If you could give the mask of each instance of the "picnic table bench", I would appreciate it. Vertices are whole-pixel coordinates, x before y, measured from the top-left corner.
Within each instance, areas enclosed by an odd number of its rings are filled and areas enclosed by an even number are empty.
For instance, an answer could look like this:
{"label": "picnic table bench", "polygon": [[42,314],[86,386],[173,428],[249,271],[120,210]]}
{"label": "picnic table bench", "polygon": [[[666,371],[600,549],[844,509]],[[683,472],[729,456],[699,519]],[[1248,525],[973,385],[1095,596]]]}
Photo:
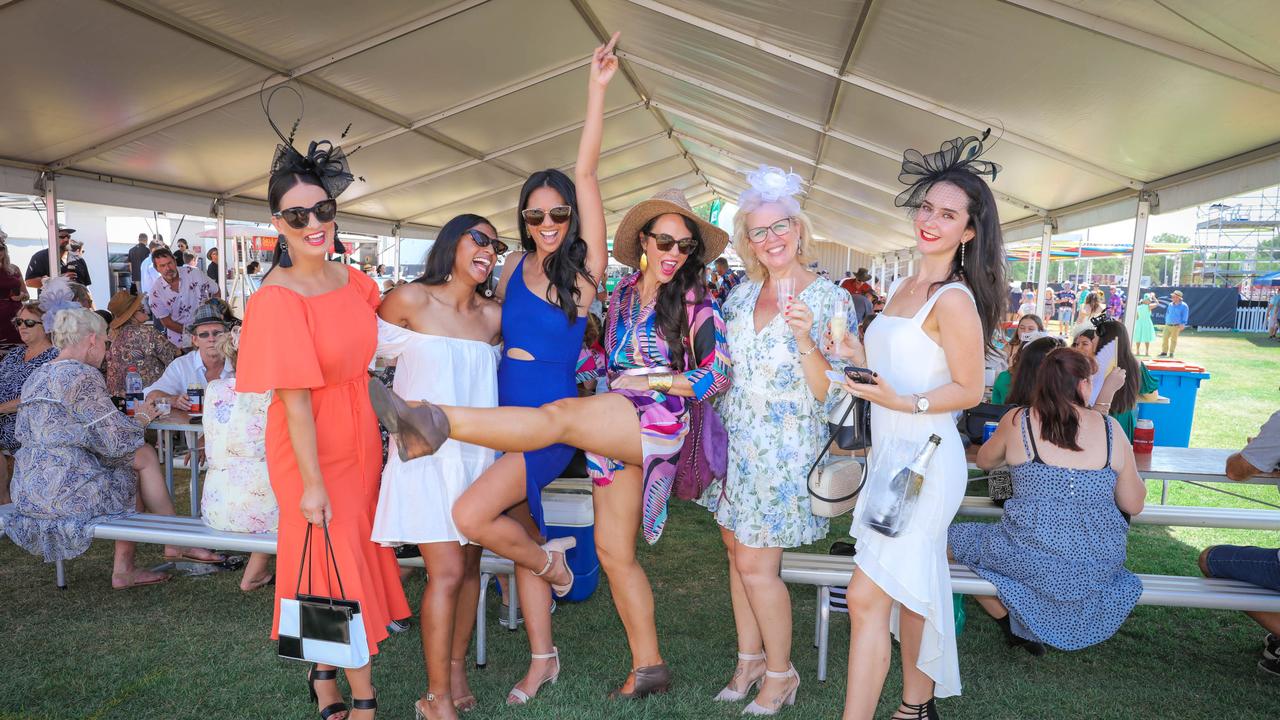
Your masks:
{"label": "picnic table bench", "polygon": [[[1138,604],[1162,606],[1249,611],[1280,612],[1280,593],[1238,581],[1208,578],[1138,574],[1144,589]],[[854,557],[824,555],[800,552],[783,552],[781,576],[785,583],[817,585],[817,606],[815,626],[815,644],[818,650],[818,680],[825,681],[826,677],[831,606],[830,591],[832,587],[847,587],[854,567]],[[953,593],[980,596],[996,596],[995,587],[964,565],[950,564]]]}

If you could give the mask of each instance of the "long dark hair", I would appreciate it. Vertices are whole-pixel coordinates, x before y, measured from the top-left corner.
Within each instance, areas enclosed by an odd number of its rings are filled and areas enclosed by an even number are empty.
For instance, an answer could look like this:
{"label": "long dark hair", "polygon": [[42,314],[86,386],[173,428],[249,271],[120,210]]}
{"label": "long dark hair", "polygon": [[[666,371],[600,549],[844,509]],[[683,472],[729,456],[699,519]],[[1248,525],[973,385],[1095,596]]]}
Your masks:
{"label": "long dark hair", "polygon": [[[1117,367],[1126,370],[1125,384],[1119,388],[1111,400],[1111,412],[1121,413],[1131,410],[1136,406],[1141,384],[1141,368],[1133,354],[1130,339],[1124,324],[1116,320],[1107,320],[1096,325],[1098,350],[1112,340],[1116,341],[1117,351]],[[1105,402],[1105,398],[1100,399]]]}
{"label": "long dark hair", "polygon": [[[320,187],[329,196],[328,192],[315,174],[289,171],[271,175],[269,179],[267,198],[270,212],[274,214],[280,210],[284,194],[298,185],[309,185]],[[277,267],[287,267],[291,265],[287,256],[287,246],[283,234],[279,234],[271,259],[272,267],[264,274],[263,281]],[[337,233],[335,228],[335,242]]]}
{"label": "long dark hair", "polygon": [[965,249],[963,266],[961,262],[962,253],[957,249],[947,278],[930,286],[930,292],[944,284],[964,280],[973,295],[982,327],[986,352],[995,351],[994,333],[1000,327],[1006,312],[1008,286],[1005,279],[1005,251],[995,198],[986,182],[978,176],[964,169],[954,169],[941,175],[930,183],[930,187],[947,181],[963,190],[968,198],[969,228],[976,233]]}
{"label": "long dark hair", "polygon": [[[412,282],[433,286],[437,286],[446,284],[455,264],[457,247],[461,239],[468,236],[467,230],[481,224],[493,225],[487,218],[475,214],[465,213],[451,219],[441,228],[433,245],[424,261],[425,268],[423,274]],[[475,292],[483,297],[489,297],[493,294],[489,287],[488,277],[485,281],[476,285]]]}
{"label": "long dark hair", "polygon": [[1062,342],[1055,337],[1043,337],[1032,341],[1021,348],[1018,354],[1018,361],[1011,372],[1011,383],[1004,403],[1014,405],[1026,405],[1031,402],[1044,358],[1054,350],[1063,347]]}
{"label": "long dark hair", "polygon": [[1091,358],[1070,348],[1059,348],[1050,352],[1042,362],[1040,377],[1032,397],[1031,406],[1040,417],[1040,433],[1042,438],[1055,446],[1074,451],[1082,450],[1077,441],[1079,426],[1078,408],[1086,408],[1088,400],[1079,392],[1079,383],[1091,377],[1094,372],[1095,364]]}
{"label": "long dark hair", "polygon": [[553,168],[533,173],[526,181],[521,190],[517,210],[517,221],[522,249],[528,253],[536,252],[537,247],[523,218],[522,211],[527,208],[529,196],[539,187],[548,187],[556,191],[571,208],[572,212],[568,227],[559,247],[547,256],[542,269],[549,281],[546,298],[551,303],[560,307],[570,323],[576,322],[578,315],[578,305],[581,292],[576,281],[580,275],[594,286],[596,282],[584,265],[588,246],[579,236],[579,211],[574,183],[564,172]]}
{"label": "long dark hair", "polygon": [[[655,306],[656,324],[672,351],[673,369],[685,370],[685,348],[688,331],[688,305],[702,301],[706,295],[704,244],[698,224],[681,214],[681,219],[695,241],[696,245],[674,277],[659,288]],[[642,238],[651,230],[660,215],[649,220],[640,231]]]}

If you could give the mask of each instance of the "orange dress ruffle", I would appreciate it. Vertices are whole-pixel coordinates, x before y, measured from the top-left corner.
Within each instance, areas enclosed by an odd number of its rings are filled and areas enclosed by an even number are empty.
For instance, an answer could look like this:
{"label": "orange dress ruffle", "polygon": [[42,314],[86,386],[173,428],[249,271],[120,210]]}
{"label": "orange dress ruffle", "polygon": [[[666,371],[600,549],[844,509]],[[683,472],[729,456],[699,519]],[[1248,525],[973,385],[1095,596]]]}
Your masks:
{"label": "orange dress ruffle", "polygon": [[[411,616],[393,551],[371,541],[371,529],[378,498],[381,469],[380,431],[367,392],[367,372],[378,342],[375,310],[381,301],[376,284],[361,272],[350,268],[348,284],[336,290],[309,298],[281,286],[267,286],[254,293],[248,302],[237,364],[237,391],[260,392],[282,389],[310,389],[320,468],[334,514],[329,527],[345,597],[359,601],[371,655],[378,652],[377,644],[388,636],[388,623]],[[281,599],[295,597],[303,543],[308,525],[298,508],[303,487],[286,422],[285,409],[277,393],[270,406],[266,431],[266,451],[269,476],[280,510],[278,533],[276,599],[271,638],[277,639]],[[303,579],[301,593],[339,596],[338,579],[325,573],[323,536],[315,532],[309,552],[313,586]]]}

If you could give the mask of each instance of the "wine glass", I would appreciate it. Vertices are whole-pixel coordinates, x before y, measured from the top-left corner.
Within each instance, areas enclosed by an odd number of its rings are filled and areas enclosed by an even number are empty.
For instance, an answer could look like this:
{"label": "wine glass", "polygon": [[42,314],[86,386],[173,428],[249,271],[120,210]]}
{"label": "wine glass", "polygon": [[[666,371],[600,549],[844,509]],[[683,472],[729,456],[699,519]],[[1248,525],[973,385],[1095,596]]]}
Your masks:
{"label": "wine glass", "polygon": [[787,307],[795,292],[795,280],[792,278],[776,278],[774,281],[775,286],[776,298],[779,313],[785,314]]}

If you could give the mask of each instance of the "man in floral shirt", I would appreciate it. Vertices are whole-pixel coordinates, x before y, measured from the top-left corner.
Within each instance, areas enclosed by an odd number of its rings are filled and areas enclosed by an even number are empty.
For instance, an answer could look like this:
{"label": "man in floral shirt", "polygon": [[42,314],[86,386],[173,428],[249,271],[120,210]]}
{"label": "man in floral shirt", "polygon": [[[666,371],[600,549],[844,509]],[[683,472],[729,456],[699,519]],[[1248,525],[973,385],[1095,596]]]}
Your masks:
{"label": "man in floral shirt", "polygon": [[205,301],[219,296],[218,286],[199,270],[192,267],[179,267],[172,252],[165,247],[152,252],[152,260],[160,276],[152,285],[149,296],[149,303],[152,314],[165,328],[167,337],[176,347],[184,349],[190,346],[190,340],[184,333],[186,326],[194,316],[196,309]]}

